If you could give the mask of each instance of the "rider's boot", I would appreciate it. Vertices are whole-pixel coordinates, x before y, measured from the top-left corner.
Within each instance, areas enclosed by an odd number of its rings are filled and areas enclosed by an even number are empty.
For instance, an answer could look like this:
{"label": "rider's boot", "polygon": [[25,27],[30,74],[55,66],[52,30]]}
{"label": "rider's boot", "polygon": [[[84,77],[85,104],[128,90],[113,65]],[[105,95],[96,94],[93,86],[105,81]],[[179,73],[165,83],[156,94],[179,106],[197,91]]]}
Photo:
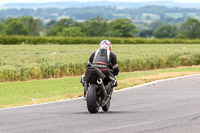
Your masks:
{"label": "rider's boot", "polygon": [[84,99],[86,99],[86,93],[88,89],[88,86],[86,82],[84,84]]}
{"label": "rider's boot", "polygon": [[112,82],[112,87],[117,87],[118,85],[117,80],[116,80]]}
{"label": "rider's boot", "polygon": [[86,98],[86,93],[88,89],[88,85],[85,78],[85,75],[83,75],[80,80],[80,81],[82,84],[84,88],[84,101]]}

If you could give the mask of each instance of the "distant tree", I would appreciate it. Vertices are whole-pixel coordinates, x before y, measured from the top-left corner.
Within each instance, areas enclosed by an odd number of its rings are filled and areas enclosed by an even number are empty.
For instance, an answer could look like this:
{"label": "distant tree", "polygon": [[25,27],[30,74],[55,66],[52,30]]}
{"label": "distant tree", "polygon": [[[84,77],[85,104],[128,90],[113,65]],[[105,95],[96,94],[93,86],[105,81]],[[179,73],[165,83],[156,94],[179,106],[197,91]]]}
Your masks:
{"label": "distant tree", "polygon": [[48,30],[47,28],[46,35],[49,36],[55,36],[60,32],[62,32],[63,28],[64,27],[58,26],[54,26],[50,27]]}
{"label": "distant tree", "polygon": [[161,26],[165,25],[165,22],[161,20],[157,20],[153,22],[149,25],[149,28],[154,31],[156,29]]}
{"label": "distant tree", "polygon": [[140,37],[149,38],[153,36],[153,31],[149,29],[142,29],[144,30],[140,31],[139,35]]}
{"label": "distant tree", "polygon": [[5,31],[5,34],[10,35],[28,35],[28,29],[23,26],[23,23],[18,20],[14,19],[9,19],[13,21],[7,22],[7,23]]}
{"label": "distant tree", "polygon": [[24,27],[27,29],[29,37],[30,36],[35,36],[39,35],[42,28],[42,24],[40,20],[39,19],[35,19],[31,17],[23,17],[18,20],[21,21]]}
{"label": "distant tree", "polygon": [[194,18],[188,18],[187,21],[181,24],[180,31],[178,35],[177,36],[177,37],[186,38],[193,39],[200,38],[200,21],[199,23],[198,19]]}
{"label": "distant tree", "polygon": [[46,35],[49,36],[55,36],[59,33],[61,33],[64,28],[67,28],[74,25],[75,22],[71,19],[65,18],[66,19],[62,19],[55,23],[52,27],[47,30]]}
{"label": "distant tree", "polygon": [[106,20],[98,16],[97,17],[92,19],[85,22],[83,28],[83,32],[88,36],[105,36],[108,29],[108,23],[107,21],[109,20]]}
{"label": "distant tree", "polygon": [[178,31],[176,26],[173,26],[169,24],[166,24],[166,25],[159,27],[153,32],[153,35],[157,38],[174,38],[176,36],[177,32]]}
{"label": "distant tree", "polygon": [[0,35],[4,34],[5,27],[3,23],[0,23]]}
{"label": "distant tree", "polygon": [[18,17],[21,16],[31,16],[35,18],[41,18],[42,20],[51,19],[57,20],[62,16],[67,16],[76,20],[88,20],[93,18],[97,16],[99,16],[103,18],[112,20],[124,17],[125,18],[129,17],[133,20],[143,19],[145,18],[140,16],[145,13],[152,14],[160,17],[161,20],[165,20],[165,19],[168,15],[166,14],[170,14],[170,17],[174,15],[174,19],[176,17],[176,13],[181,13],[187,17],[192,15],[189,13],[199,13],[200,9],[196,8],[181,8],[177,7],[173,8],[168,8],[164,6],[157,6],[149,5],[151,6],[146,6],[139,8],[127,8],[119,9],[115,7],[111,7],[107,6],[105,7],[101,6],[87,7],[76,7],[56,8],[44,8],[30,9],[26,8],[16,9],[4,9],[0,10],[0,18]]}
{"label": "distant tree", "polygon": [[72,26],[74,23],[74,21],[70,18],[63,18],[65,19],[60,19],[59,21],[55,23],[55,26],[59,26],[66,27]]}
{"label": "distant tree", "polygon": [[165,19],[166,16],[165,13],[159,13],[160,18],[161,20]]}
{"label": "distant tree", "polygon": [[138,31],[137,27],[134,25],[130,19],[126,19],[122,18],[123,19],[117,19],[110,22],[109,25],[108,36],[121,37],[132,37],[136,36],[136,34]]}
{"label": "distant tree", "polygon": [[164,19],[165,22],[170,23],[176,23],[177,19],[176,19],[172,17],[166,16]]}
{"label": "distant tree", "polygon": [[83,30],[79,27],[67,27],[69,28],[64,28],[61,33],[56,34],[59,36],[77,37],[84,36],[84,35],[81,30]]}
{"label": "distant tree", "polygon": [[176,19],[176,22],[179,23],[185,22],[187,19],[186,17],[180,17]]}
{"label": "distant tree", "polygon": [[53,26],[56,22],[56,20],[52,20],[46,24],[46,29],[48,29]]}
{"label": "distant tree", "polygon": [[42,25],[40,20],[39,19],[35,19],[31,17],[22,17],[20,18],[9,18],[4,21],[5,29],[5,34],[12,35],[25,35],[34,36],[39,35],[40,31],[41,31],[41,27]]}

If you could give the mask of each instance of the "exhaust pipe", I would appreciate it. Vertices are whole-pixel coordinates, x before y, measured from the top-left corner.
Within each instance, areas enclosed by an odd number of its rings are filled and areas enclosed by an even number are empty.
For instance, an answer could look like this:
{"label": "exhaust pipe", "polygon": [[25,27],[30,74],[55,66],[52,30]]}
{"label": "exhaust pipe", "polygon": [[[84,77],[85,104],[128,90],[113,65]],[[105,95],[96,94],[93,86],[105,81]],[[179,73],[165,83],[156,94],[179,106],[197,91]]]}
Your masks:
{"label": "exhaust pipe", "polygon": [[107,92],[101,78],[100,77],[97,81],[98,85],[99,84],[105,98],[107,96]]}

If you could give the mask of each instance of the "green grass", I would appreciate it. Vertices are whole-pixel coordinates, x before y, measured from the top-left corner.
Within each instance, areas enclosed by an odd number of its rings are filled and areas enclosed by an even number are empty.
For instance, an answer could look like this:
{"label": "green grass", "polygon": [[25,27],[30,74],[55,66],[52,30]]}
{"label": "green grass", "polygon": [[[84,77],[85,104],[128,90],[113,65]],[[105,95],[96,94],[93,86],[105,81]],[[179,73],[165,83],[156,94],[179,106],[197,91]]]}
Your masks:
{"label": "green grass", "polygon": [[[50,64],[55,64],[60,62],[67,63],[86,63],[88,60],[91,53],[96,50],[99,46],[100,45],[9,45],[3,46],[5,45],[0,45],[0,69],[7,68],[16,68],[22,66],[26,66],[39,65],[45,62],[47,62]],[[162,45],[154,44],[145,45],[139,44],[141,45],[113,45],[113,51],[117,56],[119,61],[122,60],[126,59],[147,58],[161,57],[165,57],[169,55],[173,55],[175,53],[199,53],[200,45],[198,44],[188,44],[190,45],[184,44],[160,44]]]}
{"label": "green grass", "polygon": [[[26,81],[16,82],[0,83],[0,108],[18,106],[31,104],[40,103],[65,99],[78,97],[83,95],[83,88],[80,82],[80,77],[69,77],[71,78],[54,79],[46,80]],[[127,73],[120,73],[120,74],[117,78],[118,82],[119,80],[119,85],[117,89],[120,89],[126,87],[130,87],[139,84],[152,81],[157,79],[159,79],[154,77],[159,74],[163,74],[173,72],[180,72],[178,73],[180,74],[176,75],[171,74],[170,77],[178,76],[196,73],[199,73],[200,69],[200,66],[196,67],[177,68],[160,70],[148,71],[137,72]],[[130,82],[129,79],[131,78],[135,78],[135,79],[143,77],[144,81],[142,78],[141,82],[136,82],[136,80],[134,80]],[[147,80],[145,78],[149,76],[153,76],[154,78]],[[158,78],[167,78],[162,76]]]}
{"label": "green grass", "polygon": [[[82,86],[79,81],[81,77],[68,77],[67,79],[66,76],[77,75],[82,75],[85,69],[84,67],[91,53],[97,49],[100,45],[5,45],[0,45],[0,81],[10,81],[21,80],[38,79],[60,77],[65,77],[61,79],[45,80],[34,80],[19,82],[10,82],[0,83],[0,108],[5,107],[9,107],[32,104],[59,100],[82,96],[83,92]],[[117,55],[119,66],[121,71],[128,71],[145,70],[170,67],[198,65],[200,64],[200,58],[199,54],[200,44],[168,44],[130,45],[119,45],[113,44],[113,52]],[[146,71],[126,73],[121,73],[117,78],[119,81],[119,85],[117,89],[128,87],[162,78],[185,75],[186,74],[198,73],[200,71],[200,67],[193,67],[191,68],[165,69],[164,70]],[[171,75],[165,75],[157,76],[161,73],[171,73]],[[147,79],[145,78],[152,75],[154,78],[151,77]],[[173,72],[179,72],[178,74],[174,74]]]}
{"label": "green grass", "polygon": [[[85,65],[91,53],[97,49],[100,45],[5,45],[0,45],[0,81],[11,81],[36,79],[55,78],[74,75],[79,75],[83,74],[85,69]],[[199,53],[200,45],[196,44],[176,44],[178,45],[172,44],[152,45],[154,44],[145,45],[139,44],[141,45],[113,45],[113,52],[117,55],[118,61],[121,71],[128,72],[128,71],[147,70],[154,69],[171,67],[184,66],[199,65],[200,63],[199,57],[200,55]]]}
{"label": "green grass", "polygon": [[0,106],[9,105],[16,105],[21,103],[25,103],[33,101],[34,99],[51,98],[55,97],[56,99],[54,100],[57,100],[57,97],[61,97],[68,98],[72,96],[72,94],[80,94],[82,91],[81,86],[82,85],[78,82],[80,78],[78,77],[72,77],[74,78],[59,79],[49,80],[29,81],[20,82],[6,83],[0,84]]}
{"label": "green grass", "polygon": [[122,80],[133,77],[142,77],[150,75],[153,75],[161,73],[166,73],[181,72],[179,73],[184,72],[200,72],[200,67],[196,67],[192,66],[194,67],[186,67],[166,69],[151,70],[149,71],[141,71],[126,73],[121,73],[117,78],[118,80]]}

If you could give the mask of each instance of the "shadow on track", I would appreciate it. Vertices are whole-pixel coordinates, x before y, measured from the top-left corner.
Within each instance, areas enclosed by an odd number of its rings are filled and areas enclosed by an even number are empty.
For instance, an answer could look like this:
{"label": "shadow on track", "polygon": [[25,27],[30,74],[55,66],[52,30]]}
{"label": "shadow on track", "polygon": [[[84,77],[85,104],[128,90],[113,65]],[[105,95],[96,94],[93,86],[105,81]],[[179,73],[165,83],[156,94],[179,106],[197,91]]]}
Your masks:
{"label": "shadow on track", "polygon": [[[95,114],[110,114],[108,115],[113,114],[132,114],[137,112],[131,111],[111,111],[105,112],[101,111]],[[70,113],[73,114],[92,114],[88,112],[76,112],[74,113]]]}

